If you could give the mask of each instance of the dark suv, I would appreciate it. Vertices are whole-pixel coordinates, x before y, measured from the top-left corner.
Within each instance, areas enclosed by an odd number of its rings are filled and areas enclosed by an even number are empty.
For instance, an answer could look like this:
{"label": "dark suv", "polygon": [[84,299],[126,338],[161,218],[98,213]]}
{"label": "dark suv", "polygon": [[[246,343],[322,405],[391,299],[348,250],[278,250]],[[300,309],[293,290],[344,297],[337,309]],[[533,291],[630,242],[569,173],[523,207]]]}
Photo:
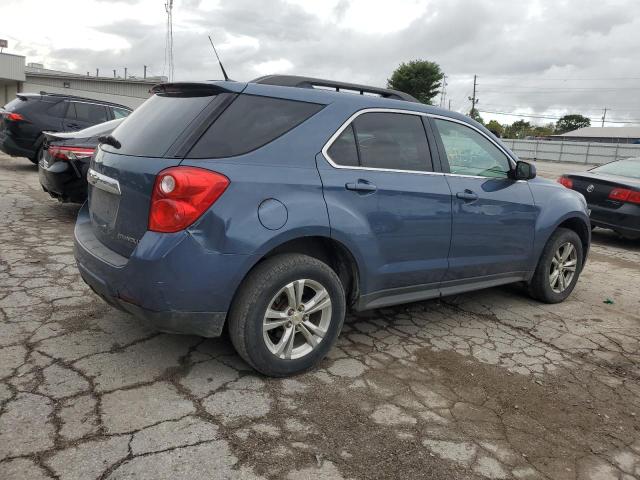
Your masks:
{"label": "dark suv", "polygon": [[0,149],[8,155],[26,157],[30,159],[33,163],[37,163],[43,151],[44,131],[73,131],[82,129],[114,119],[128,116],[132,110],[128,107],[113,103],[78,97],[42,92],[38,94],[30,93],[21,93],[12,101],[0,109]]}
{"label": "dark suv", "polygon": [[532,297],[549,304],[564,301],[575,287],[589,248],[591,232],[585,197],[552,181],[535,178],[535,167],[519,160],[484,127],[462,115],[422,104],[400,92],[305,78],[272,76],[249,83],[219,82],[165,84],[153,88],[154,95],[102,141],[88,170],[89,198],[80,211],[75,228],[75,255],[82,278],[110,304],[137,316],[163,331],[218,336],[227,323],[231,340],[242,357],[258,371],[277,376],[293,374],[312,367],[325,356],[338,337],[347,309],[364,310],[440,297],[513,282],[527,284]]}

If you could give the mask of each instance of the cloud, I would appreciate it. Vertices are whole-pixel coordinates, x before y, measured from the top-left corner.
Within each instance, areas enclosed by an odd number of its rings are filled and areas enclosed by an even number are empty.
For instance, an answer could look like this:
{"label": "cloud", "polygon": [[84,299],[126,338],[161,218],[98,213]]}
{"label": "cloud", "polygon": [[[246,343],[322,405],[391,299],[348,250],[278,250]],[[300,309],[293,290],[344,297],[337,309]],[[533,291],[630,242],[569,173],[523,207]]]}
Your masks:
{"label": "cloud", "polygon": [[[640,99],[637,79],[640,73],[635,61],[640,40],[640,3],[632,0],[613,2],[591,0],[533,1],[524,6],[511,0],[494,0],[479,2],[472,0],[397,0],[393,3],[394,15],[405,15],[391,22],[388,1],[326,0],[321,10],[312,0],[207,0],[176,0],[174,11],[174,51],[176,80],[220,78],[220,72],[207,38],[208,33],[213,36],[229,75],[233,78],[245,81],[266,73],[290,73],[382,85],[401,62],[421,58],[438,62],[449,77],[449,94],[454,110],[468,110],[473,75],[477,74],[481,110],[547,113],[553,115],[575,110],[597,118],[602,107],[609,106],[612,119],[640,119]],[[98,32],[120,39],[118,50],[108,45],[67,48],[47,51],[45,62],[48,66],[75,65],[81,74],[99,67],[103,72],[127,66],[132,74],[142,74],[142,65],[149,65],[151,74],[162,74],[165,49],[165,28],[163,16],[153,15],[122,16],[93,27]],[[157,1],[139,0],[136,4],[139,9],[163,10]],[[390,16],[390,28],[377,28],[386,15]],[[55,36],[54,29],[45,35]]]}

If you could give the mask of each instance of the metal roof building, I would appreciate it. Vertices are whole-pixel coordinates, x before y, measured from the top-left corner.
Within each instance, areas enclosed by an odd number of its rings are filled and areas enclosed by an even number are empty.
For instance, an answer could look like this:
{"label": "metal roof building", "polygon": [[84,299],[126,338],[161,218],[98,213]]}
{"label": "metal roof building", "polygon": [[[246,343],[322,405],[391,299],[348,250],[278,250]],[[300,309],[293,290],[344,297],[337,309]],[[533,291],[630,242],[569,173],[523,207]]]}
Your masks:
{"label": "metal roof building", "polygon": [[166,81],[166,77],[158,77],[140,78],[130,77],[126,78],[83,75],[47,69],[38,64],[31,64],[25,65],[25,56],[0,53],[0,106],[4,105],[13,99],[17,93],[27,92],[36,93],[43,91],[49,93],[61,93],[117,103],[133,108],[137,107],[150,96],[149,90],[153,85]]}
{"label": "metal roof building", "polygon": [[640,127],[585,127],[560,135],[555,135],[551,137],[555,140],[562,140],[588,142],[609,143],[640,143]]}

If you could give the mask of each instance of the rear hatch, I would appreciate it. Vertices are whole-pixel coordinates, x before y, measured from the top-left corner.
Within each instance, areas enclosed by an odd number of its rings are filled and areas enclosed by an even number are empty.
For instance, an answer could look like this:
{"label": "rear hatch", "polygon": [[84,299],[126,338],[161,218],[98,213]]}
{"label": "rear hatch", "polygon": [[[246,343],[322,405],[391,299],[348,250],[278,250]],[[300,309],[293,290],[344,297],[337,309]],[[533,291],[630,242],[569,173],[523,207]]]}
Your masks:
{"label": "rear hatch", "polygon": [[179,164],[188,149],[218,115],[246,85],[241,83],[221,82],[204,84],[169,84],[153,87],[154,95],[132,113],[111,134],[112,144],[102,143],[98,148],[92,162],[88,177],[89,183],[88,205],[94,234],[104,245],[124,256],[129,257],[147,230],[151,196],[157,173],[165,169]]}

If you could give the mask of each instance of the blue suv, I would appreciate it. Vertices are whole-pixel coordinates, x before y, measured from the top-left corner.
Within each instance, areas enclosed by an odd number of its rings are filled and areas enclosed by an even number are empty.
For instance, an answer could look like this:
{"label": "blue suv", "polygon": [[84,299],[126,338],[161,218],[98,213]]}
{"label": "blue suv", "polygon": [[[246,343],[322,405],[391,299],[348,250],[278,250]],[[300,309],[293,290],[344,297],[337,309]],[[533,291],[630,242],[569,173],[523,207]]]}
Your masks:
{"label": "blue suv", "polygon": [[421,104],[408,95],[390,90],[294,76],[267,76],[249,83],[217,82],[162,84],[153,88],[153,95],[102,141],[89,167],[89,200],[80,210],[75,229],[75,255],[82,278],[106,301],[163,331],[214,337],[221,334],[225,324],[237,352],[258,371],[273,377],[303,372],[317,364],[335,344],[348,309],[364,310],[440,297],[510,283],[525,283],[533,297],[547,303],[563,302],[575,287],[590,245],[590,225],[585,197],[556,183],[535,177],[535,166],[520,161],[486,129],[466,116]]}

